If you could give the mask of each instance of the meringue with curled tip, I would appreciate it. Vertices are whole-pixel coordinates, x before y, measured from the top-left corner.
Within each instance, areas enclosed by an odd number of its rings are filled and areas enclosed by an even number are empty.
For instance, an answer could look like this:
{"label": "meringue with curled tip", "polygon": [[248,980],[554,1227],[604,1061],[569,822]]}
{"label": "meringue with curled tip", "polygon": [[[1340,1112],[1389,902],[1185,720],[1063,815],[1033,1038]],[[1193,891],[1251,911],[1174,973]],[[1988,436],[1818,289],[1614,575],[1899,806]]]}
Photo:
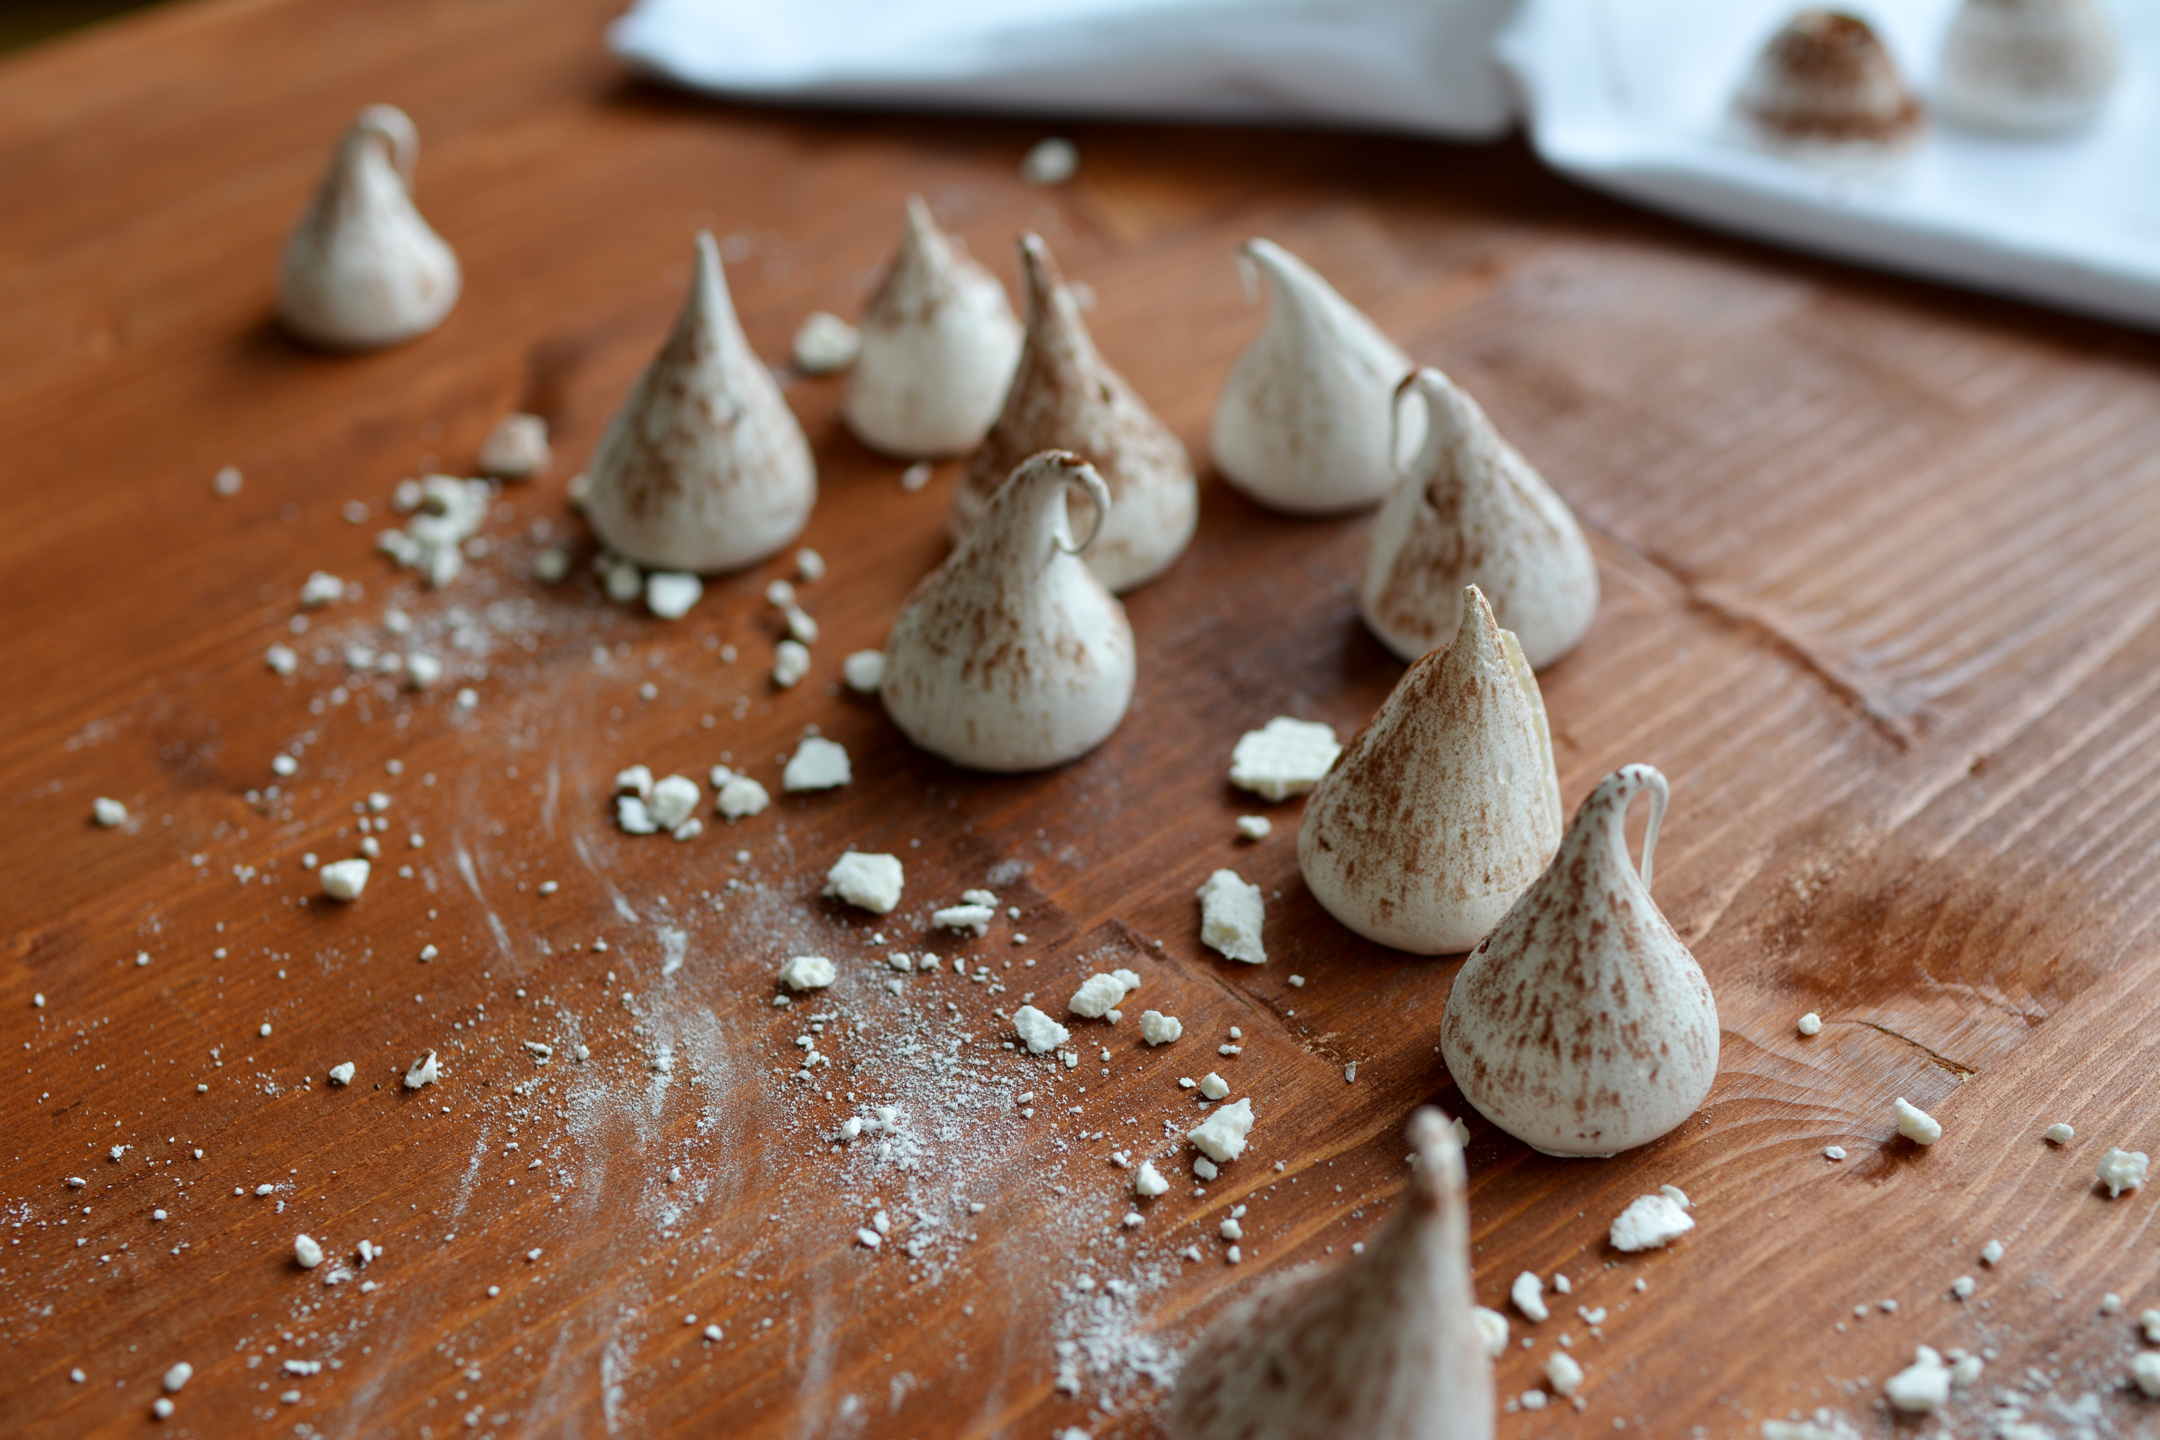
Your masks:
{"label": "meringue with curled tip", "polygon": [[1500,627],[1480,590],[1470,585],[1461,601],[1461,622],[1451,644],[1416,661],[1310,795],[1298,835],[1299,868],[1316,899],[1350,930],[1386,946],[1418,954],[1456,954],[1477,946],[1539,876],[1559,844],[1562,812],[1547,720],[1538,683],[1513,635]]}
{"label": "meringue with curled tip", "polygon": [[1303,1266],[1268,1281],[1224,1310],[1190,1351],[1167,1409],[1170,1440],[1492,1440],[1496,1423],[1491,1351],[1473,1301],[1464,1161],[1454,1127],[1438,1110],[1426,1105],[1412,1114],[1407,1129],[1414,1165],[1406,1194],[1374,1238],[1343,1264]]}
{"label": "meringue with curled tip", "polygon": [[[1474,1107],[1499,1127],[1545,1154],[1602,1158],[1651,1142],[1685,1122],[1704,1101],[1716,1076],[1720,1031],[1715,1001],[1702,970],[1650,896],[1651,856],[1668,797],[1667,779],[1650,765],[1626,765],[1603,779],[1579,808],[1551,864],[1467,961],[1457,976],[1442,1020],[1442,1052],[1451,1076]],[[1644,792],[1651,797],[1639,871],[1629,863],[1625,829],[1628,805]]]}
{"label": "meringue with curled tip", "polygon": [[1021,349],[1022,333],[1002,283],[937,226],[921,196],[909,197],[903,237],[863,317],[859,347],[843,399],[842,416],[851,433],[871,448],[902,459],[939,458],[963,453],[980,443],[999,413]]}
{"label": "meringue with curled tip", "polygon": [[1268,319],[1233,367],[1214,412],[1210,443],[1216,464],[1228,483],[1261,505],[1284,513],[1315,516],[1347,512],[1378,502],[1395,484],[1390,396],[1412,363],[1372,322],[1295,255],[1264,238],[1248,240],[1241,255],[1266,281],[1271,297]]}
{"label": "meringue with curled tip", "polygon": [[1733,101],[1732,116],[1741,132],[1763,148],[1797,160],[1834,165],[1878,161],[1908,150],[1924,128],[1922,109],[1893,58],[1871,26],[1853,15],[1825,9],[1805,9],[1795,14],[1763,47]]}
{"label": "meringue with curled tip", "polygon": [[436,328],[455,305],[461,290],[461,270],[453,252],[419,213],[410,197],[419,139],[413,121],[397,107],[377,104],[364,109],[343,136],[314,198],[288,241],[282,260],[278,305],[279,320],[296,338],[326,349],[369,350],[401,343]]}
{"label": "meringue with curled tip", "polygon": [[986,439],[967,461],[947,526],[956,541],[973,529],[1006,479],[1027,458],[1049,449],[1070,450],[1090,462],[1106,486],[1113,505],[1110,515],[1080,525],[1097,532],[1086,563],[1112,592],[1125,592],[1159,576],[1185,550],[1197,523],[1198,489],[1191,463],[1180,441],[1099,354],[1082,319],[1079,306],[1039,235],[1023,234],[1018,248],[1027,306],[1025,342],[1001,410]]}
{"label": "meringue with curled tip", "polygon": [[1515,634],[1532,669],[1541,671],[1579,643],[1595,616],[1600,588],[1595,560],[1573,513],[1533,467],[1498,432],[1477,402],[1437,369],[1422,368],[1403,379],[1394,394],[1399,410],[1407,400],[1421,401],[1423,441],[1375,522],[1359,591],[1360,612],[1373,632],[1399,656],[1409,661],[1448,641],[1460,625],[1463,587],[1474,584],[1486,596],[1501,627]]}
{"label": "meringue with curled tip", "polygon": [[2011,135],[2046,135],[2075,130],[2091,122],[2106,102],[2120,70],[2120,44],[2106,7],[2094,0],[1963,0],[1946,33],[1932,95],[1942,117],[1968,129]]}
{"label": "meringue with curled tip", "polygon": [[749,345],[733,307],[713,237],[700,231],[689,295],[673,331],[616,412],[591,459],[583,509],[606,547],[652,570],[698,573],[732,572],[775,554],[802,532],[818,495],[815,466],[806,438],[771,374]]}
{"label": "meringue with curled tip", "polygon": [[[964,768],[1006,772],[1037,770],[1063,764],[1094,749],[1116,729],[1130,704],[1135,682],[1135,643],[1123,607],[1079,557],[1117,512],[1106,482],[1091,464],[1070,452],[1048,451],[1025,460],[998,491],[971,532],[907,600],[887,640],[880,692],[887,712],[911,742]],[[1078,544],[1072,540],[1066,496],[1076,486],[1090,498],[1090,529]]]}

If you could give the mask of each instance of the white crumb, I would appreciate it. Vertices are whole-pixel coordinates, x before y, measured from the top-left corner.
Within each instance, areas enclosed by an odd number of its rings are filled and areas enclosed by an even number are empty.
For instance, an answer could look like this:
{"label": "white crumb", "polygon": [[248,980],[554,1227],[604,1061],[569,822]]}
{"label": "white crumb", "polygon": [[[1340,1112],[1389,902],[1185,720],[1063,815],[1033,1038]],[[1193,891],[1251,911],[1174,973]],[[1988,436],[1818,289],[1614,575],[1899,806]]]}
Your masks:
{"label": "white crumb", "polygon": [[2134,1191],[2144,1184],[2148,1174],[2149,1158],[2145,1152],[2128,1152],[2112,1147],[2102,1158],[2097,1168],[2097,1180],[2108,1187],[2111,1198],[2117,1198],[2126,1190]]}
{"label": "white crumb", "polygon": [[403,1086],[407,1089],[418,1089],[436,1081],[439,1076],[439,1065],[437,1053],[433,1050],[429,1050],[409,1067],[403,1078]]}
{"label": "white crumb", "polygon": [[1542,1322],[1548,1318],[1550,1313],[1542,1298],[1544,1286],[1542,1279],[1534,1272],[1526,1271],[1519,1274],[1511,1286],[1510,1299],[1517,1309],[1529,1320],[1534,1323]]}
{"label": "white crumb", "polygon": [[478,467],[481,474],[507,480],[527,480],[543,472],[549,466],[551,455],[546,422],[541,417],[513,411],[500,419],[483,442],[478,455]]}
{"label": "white crumb", "polygon": [[904,877],[902,862],[893,855],[864,853],[849,850],[830,868],[822,893],[874,914],[888,914],[896,908],[902,896]]}
{"label": "white crumb", "polygon": [[1271,833],[1272,823],[1268,817],[1257,815],[1246,815],[1237,817],[1236,825],[1237,834],[1243,839],[1256,841],[1264,838]]}
{"label": "white crumb", "polygon": [[844,659],[842,665],[843,680],[851,690],[864,695],[876,694],[881,686],[885,668],[885,658],[882,651],[872,649],[853,652]]}
{"label": "white crumb", "polygon": [[797,640],[791,638],[778,641],[772,675],[773,684],[780,689],[791,688],[805,678],[810,668],[811,656],[807,648]]}
{"label": "white crumb", "polygon": [[1039,1055],[1048,1052],[1065,1043],[1070,1037],[1070,1031],[1031,1005],[1022,1004],[1014,1013],[1013,1022],[1016,1032],[1030,1053]]}
{"label": "white crumb", "polygon": [[1822,1021],[1819,1015],[1813,1011],[1802,1015],[1797,1023],[1798,1032],[1803,1036],[1811,1037],[1819,1034],[1822,1028]]}
{"label": "white crumb", "polygon": [[837,972],[834,964],[828,957],[804,955],[792,957],[783,964],[779,972],[779,980],[791,989],[797,991],[827,988],[835,982]]}
{"label": "white crumb", "polygon": [[805,375],[823,375],[841,370],[852,364],[860,351],[861,337],[859,330],[838,316],[826,311],[811,311],[798,328],[791,343],[795,367]]}
{"label": "white crumb", "polygon": [[1217,1074],[1210,1072],[1200,1080],[1198,1087],[1202,1095],[1210,1101],[1222,1100],[1230,1092],[1227,1083]]}
{"label": "white crumb", "polygon": [[1217,869],[1197,893],[1202,907],[1201,941],[1231,959],[1253,964],[1266,963],[1262,934],[1265,904],[1259,887],[1245,882],[1233,870]]}
{"label": "white crumb", "polygon": [[1085,980],[1071,998],[1068,1007],[1072,1013],[1087,1018],[1102,1018],[1113,1011],[1139,983],[1138,974],[1128,969],[1121,969],[1114,972],[1092,974]]}
{"label": "white crumb", "polygon": [[2073,1127],[2066,1123],[2056,1122],[2048,1126],[2044,1133],[2044,1139],[2057,1145],[2065,1145],[2074,1139],[2075,1133]]}
{"label": "white crumb", "polygon": [[1488,1355],[1496,1360],[1506,1352],[1511,1324],[1503,1313],[1481,1306],[1473,1306],[1472,1317]]}
{"label": "white crumb", "polygon": [[770,794],[762,784],[749,776],[722,766],[714,766],[709,775],[715,791],[715,809],[718,814],[731,821],[758,815],[770,805]]}
{"label": "white crumb", "polygon": [[328,1079],[333,1084],[341,1086],[349,1085],[356,1072],[356,1065],[349,1061],[333,1065],[328,1072]]}
{"label": "white crumb", "polygon": [[1332,727],[1322,722],[1310,722],[1276,716],[1260,730],[1244,734],[1234,746],[1229,778],[1233,785],[1277,802],[1312,789],[1330,768],[1341,751]]}
{"label": "white crumb", "polygon": [[1152,1047],[1176,1041],[1183,1033],[1182,1022],[1177,1018],[1151,1009],[1143,1012],[1140,1018],[1140,1032],[1145,1043]]}
{"label": "white crumb", "polygon": [[1951,1372],[1933,1347],[1922,1345],[1917,1347],[1914,1363],[1885,1382],[1885,1395],[1897,1410],[1908,1413],[1932,1414],[1949,1400]]}
{"label": "white crumb", "polygon": [[1898,1133],[1919,1145],[1931,1145],[1941,1138],[1942,1127],[1932,1116],[1912,1105],[1901,1096],[1894,1101]]}
{"label": "white crumb", "polygon": [[647,607],[655,617],[667,620],[681,620],[698,602],[704,594],[703,582],[696,574],[654,571],[644,578],[644,595]]}
{"label": "white crumb", "polygon": [[1614,1249],[1624,1252],[1635,1252],[1661,1247],[1693,1228],[1695,1223],[1683,1207],[1666,1194],[1638,1196],[1611,1224],[1609,1240]]}
{"label": "white crumb", "polygon": [[1020,165],[1021,178],[1028,184],[1049,187],[1061,185],[1071,180],[1077,172],[1080,157],[1077,146],[1067,138],[1052,136],[1040,141],[1027,152]]}
{"label": "white crumb", "polygon": [[1157,1197],[1167,1192],[1170,1184],[1158,1172],[1152,1161],[1143,1161],[1135,1176],[1133,1186],[1134,1192],[1143,1197]]}
{"label": "white crumb", "polygon": [[1214,1110],[1201,1125],[1188,1132],[1186,1138],[1209,1158],[1219,1163],[1235,1160],[1243,1153],[1254,1119],[1250,1099],[1242,1099]]}
{"label": "white crumb", "polygon": [[112,828],[124,824],[128,817],[128,812],[124,804],[118,800],[106,797],[94,798],[92,815],[95,822],[99,827]]}
{"label": "white crumb", "polygon": [[364,890],[369,879],[370,867],[368,860],[355,858],[324,864],[318,873],[323,893],[333,899],[346,902],[356,900]]}
{"label": "white crumb", "polygon": [[839,743],[814,735],[804,737],[784,768],[782,778],[784,791],[795,792],[836,788],[851,783],[852,773],[847,751]]}
{"label": "white crumb", "polygon": [[293,1247],[295,1261],[303,1269],[314,1269],[323,1263],[324,1253],[319,1243],[306,1233],[300,1233],[295,1238]]}
{"label": "white crumb", "polygon": [[937,928],[968,932],[978,936],[985,934],[996,913],[993,907],[974,904],[964,904],[938,909],[933,913],[932,921]]}

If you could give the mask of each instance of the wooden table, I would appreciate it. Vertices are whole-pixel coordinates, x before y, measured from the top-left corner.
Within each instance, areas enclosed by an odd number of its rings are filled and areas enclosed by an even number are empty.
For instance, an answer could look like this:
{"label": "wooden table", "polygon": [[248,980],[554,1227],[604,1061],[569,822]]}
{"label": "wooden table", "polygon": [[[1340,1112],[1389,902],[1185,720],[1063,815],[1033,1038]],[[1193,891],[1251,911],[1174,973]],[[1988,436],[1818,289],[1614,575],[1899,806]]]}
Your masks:
{"label": "wooden table", "polygon": [[[698,226],[723,235],[749,336],[775,360],[809,309],[855,310],[915,191],[1010,280],[1012,235],[1033,225],[1095,294],[1099,342],[1199,455],[1218,383],[1254,326],[1231,255],[1262,232],[1313,262],[1417,356],[1457,375],[1577,509],[1596,546],[1607,598],[1588,641],[1543,678],[1568,806],[1619,762],[1653,761],[1673,778],[1657,894],[1713,980],[1725,1029],[1718,1087],[1682,1133],[1607,1163],[1546,1160],[1472,1118],[1479,1299],[1497,1307],[1518,1271],[1565,1272],[1575,1293],[1497,1367],[1504,1396],[1532,1387],[1562,1330],[1589,1371],[1584,1408],[1505,1415],[1504,1436],[1755,1435],[1759,1419],[1827,1408],[1882,1435],[1881,1385],[1922,1343],[1989,1351],[1988,1386],[2093,1396],[2099,1434],[2150,1433],[2160,1415],[2124,1388],[2136,1311],[2160,1300],[2154,1195],[2094,1188],[2105,1147],[2160,1150],[2149,1003],[2160,962],[2160,350],[2148,337],[1727,242],[1571,189],[1513,145],[1466,149],[1365,137],[1079,125],[1080,178],[1048,192],[1016,176],[1041,124],[720,107],[642,86],[603,53],[607,0],[575,5],[235,2],[160,10],[0,65],[0,554],[6,946],[0,1266],[0,1432],[34,1437],[136,1432],[174,1361],[193,1364],[170,1433],[332,1435],[1147,1436],[1173,1356],[1230,1296],[1288,1265],[1345,1254],[1400,1191],[1410,1108],[1465,1109],[1434,1050],[1454,961],[1406,958],[1351,939],[1298,881],[1293,801],[1258,845],[1234,839],[1229,746],[1275,713],[1358,726],[1399,675],[1351,599],[1370,518],[1301,522],[1262,513],[1206,475],[1199,537],[1169,576],[1128,598],[1143,664],[1133,713],[1101,751],[1054,775],[986,780],[930,763],[836,678],[938,556],[955,465],[918,494],[838,428],[835,380],[791,381],[824,484],[807,536],[832,569],[802,594],[824,629],[809,683],[771,689],[773,563],[718,583],[674,625],[604,602],[564,485],[673,316]],[[468,292],[439,334],[361,359],[302,352],[269,322],[278,249],[343,124],[375,100],[403,105],[421,126],[420,203],[465,262]],[[491,422],[514,406],[550,419],[561,462],[540,484],[505,489],[467,576],[430,593],[371,552],[399,478],[469,466]],[[811,724],[851,750],[856,782],[678,844],[613,829],[611,777],[633,760],[697,776],[729,755],[766,781]],[[1000,1012],[1125,963],[1188,1038],[1151,1053],[1127,1024],[1081,1026],[1078,1070],[1013,1054]],[[1173,1157],[1195,1105],[1175,1081],[1216,1068],[1255,1103],[1254,1147],[1202,1193],[1185,1178],[1127,1232],[1128,1178],[1108,1153]],[[1198,945],[1195,886],[1222,865],[1268,888],[1268,965],[1231,966]],[[850,845],[904,856],[907,904],[881,923],[817,898],[824,869]],[[1663,1182],[1693,1196],[1699,1228],[1666,1252],[1619,1258],[1603,1240],[1611,1216]],[[386,793],[385,857],[359,904],[326,905],[300,857],[352,854],[356,812]],[[454,674],[424,695],[346,672],[344,646],[437,648]],[[928,934],[927,910],[987,882],[1020,914],[962,947]],[[841,962],[828,996],[776,1010],[774,966],[806,948]],[[364,588],[291,635],[297,586],[319,568]],[[932,947],[988,970],[986,983],[893,973],[885,955]],[[843,1116],[898,1104],[892,1151],[827,1143]],[[1945,1136],[1924,1153],[1893,1136],[1899,1094],[1939,1116]],[[575,545],[575,578],[549,589],[527,567],[548,533]],[[817,1084],[792,1081],[807,1010],[829,1015]],[[414,1094],[398,1078],[431,1047],[445,1077]],[[312,1273],[290,1259],[302,1230],[333,1256]],[[89,823],[96,795],[129,805],[118,831]],[[875,1252],[855,1238],[881,1208],[894,1230]],[[1241,1267],[1216,1231],[1243,1204]],[[290,679],[264,667],[274,642],[302,654]]]}

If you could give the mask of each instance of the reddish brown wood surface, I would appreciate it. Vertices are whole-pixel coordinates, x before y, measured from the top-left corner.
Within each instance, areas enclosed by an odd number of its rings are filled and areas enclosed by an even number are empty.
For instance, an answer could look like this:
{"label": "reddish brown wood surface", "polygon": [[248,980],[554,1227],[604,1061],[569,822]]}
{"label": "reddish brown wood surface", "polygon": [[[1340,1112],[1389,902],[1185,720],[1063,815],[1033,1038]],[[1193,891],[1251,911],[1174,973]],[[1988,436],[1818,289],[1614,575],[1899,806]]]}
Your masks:
{"label": "reddish brown wood surface", "polygon": [[[1050,776],[984,780],[931,763],[836,682],[840,656],[879,643],[901,596],[938,557],[954,465],[917,495],[837,428],[835,381],[791,382],[824,484],[807,536],[833,567],[803,598],[825,629],[810,682],[773,692],[767,567],[715,584],[689,620],[665,625],[601,600],[564,487],[679,303],[694,227],[723,235],[750,337],[774,359],[810,308],[855,309],[915,190],[1009,280],[1011,236],[1035,225],[1098,296],[1097,339],[1201,458],[1215,388],[1255,324],[1230,257],[1255,232],[1303,254],[1420,358],[1456,374],[1578,510],[1597,547],[1607,599],[1588,641],[1544,678],[1568,805],[1619,762],[1653,761],[1673,779],[1657,894],[1711,975],[1725,1031],[1718,1088],[1682,1133],[1607,1163],[1543,1159],[1472,1119],[1479,1298],[1497,1306],[1518,1270],[1568,1273],[1576,1293],[1498,1366],[1504,1396],[1532,1387],[1562,1330],[1589,1371],[1584,1407],[1503,1416],[1503,1436],[1755,1435],[1759,1419],[1827,1408],[1884,1435],[1879,1386],[1922,1343],[1990,1350],[1989,1393],[2028,1386],[2030,1420],[2092,1393],[2100,1435],[2160,1425],[2125,1384],[2135,1311],[2160,1300],[2151,1193],[2109,1200],[2092,1179],[2106,1146],[2160,1151],[2148,1000],[2160,969],[2160,353],[2149,338],[1723,242],[1572,190],[1514,146],[1469,149],[1358,137],[1082,125],[1080,179],[1046,192],[1016,178],[1039,124],[761,111],[693,102],[635,84],[599,46],[612,5],[262,3],[180,6],[0,65],[0,662],[12,680],[0,742],[5,910],[0,1083],[0,1432],[49,1437],[138,1430],[169,1364],[193,1363],[171,1433],[883,1436],[1153,1436],[1160,1391],[1130,1360],[1176,1353],[1233,1292],[1366,1235],[1402,1182],[1402,1121],[1421,1100],[1463,1109],[1433,1048],[1454,960],[1412,960],[1353,940],[1297,880],[1294,801],[1259,845],[1233,841],[1229,745],[1278,712],[1358,725],[1400,673],[1351,601],[1368,521],[1295,522],[1256,511],[1208,475],[1198,539],[1170,575],[1128,599],[1143,666],[1133,713],[1097,754]],[[468,292],[441,332],[388,354],[332,359],[295,349],[268,321],[277,251],[341,125],[368,101],[399,103],[421,126],[420,203],[465,262]],[[370,551],[397,479],[470,463],[495,416],[518,405],[550,418],[561,463],[541,484],[507,489],[468,576],[429,594]],[[857,782],[679,845],[613,830],[609,780],[632,760],[697,776],[730,754],[777,790],[777,756],[813,723],[851,749]],[[1116,1149],[1171,1158],[1194,1105],[1174,1081],[1212,1068],[1255,1102],[1253,1149],[1202,1194],[1183,1182],[1130,1233]],[[1112,955],[1188,1036],[1150,1053],[1132,1026],[1081,1025],[1079,1070],[1013,1055],[1000,1015],[1031,990],[1051,1008]],[[1269,888],[1268,965],[1231,966],[1199,947],[1193,889],[1220,864]],[[379,645],[393,603],[458,673],[424,697],[345,676],[343,644]],[[817,1093],[790,1079],[808,1008],[771,1007],[773,968],[801,948],[840,960]],[[905,857],[907,906],[879,927],[816,898],[824,868],[850,845]],[[325,906],[299,857],[350,854],[355,804],[390,793],[385,860],[360,904]],[[1663,1254],[1611,1255],[1610,1216],[1662,1182],[1694,1196],[1699,1229]],[[927,935],[927,911],[996,871],[1020,918],[961,948]],[[826,1146],[849,1096],[906,1107],[914,1167]],[[918,975],[889,995],[884,954],[929,946],[989,967],[997,987]],[[290,1263],[295,1232],[387,1253],[338,1285]],[[289,636],[297,584],[322,568],[365,590]],[[576,545],[577,577],[551,590],[527,577],[536,522]],[[1902,1093],[1944,1122],[1928,1152],[1895,1139],[1889,1102]],[[432,1046],[444,1083],[407,1095],[396,1076]],[[1244,1265],[1226,1266],[1216,1227],[1244,1204]],[[876,1254],[853,1237],[880,1206],[897,1224]],[[270,799],[272,756],[299,743],[302,768]],[[97,794],[132,808],[118,832],[88,823]],[[304,655],[288,680],[261,658],[280,639]],[[1062,1341],[1081,1394],[1057,1392]]]}

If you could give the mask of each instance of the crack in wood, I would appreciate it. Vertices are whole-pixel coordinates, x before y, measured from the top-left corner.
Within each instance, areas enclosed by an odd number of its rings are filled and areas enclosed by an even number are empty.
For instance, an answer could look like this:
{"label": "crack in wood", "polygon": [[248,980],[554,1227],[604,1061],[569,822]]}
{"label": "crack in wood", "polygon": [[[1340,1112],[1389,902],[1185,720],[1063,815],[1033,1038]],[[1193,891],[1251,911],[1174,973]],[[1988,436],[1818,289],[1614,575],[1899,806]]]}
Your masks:
{"label": "crack in wood", "polygon": [[1789,631],[1771,615],[1699,582],[1684,565],[1658,552],[1641,547],[1613,531],[1593,525],[1595,532],[1675,585],[1681,602],[1687,609],[1706,616],[1725,629],[1779,656],[1815,679],[1901,752],[1911,750],[1920,736],[1913,715],[1892,710],[1886,701],[1832,660],[1820,654],[1803,638]]}
{"label": "crack in wood", "polygon": [[1961,1082],[1979,1073],[1977,1068],[1955,1061],[1917,1040],[1878,1023],[1864,1020],[1850,1021],[1917,1049],[1933,1063],[1951,1073]]}

